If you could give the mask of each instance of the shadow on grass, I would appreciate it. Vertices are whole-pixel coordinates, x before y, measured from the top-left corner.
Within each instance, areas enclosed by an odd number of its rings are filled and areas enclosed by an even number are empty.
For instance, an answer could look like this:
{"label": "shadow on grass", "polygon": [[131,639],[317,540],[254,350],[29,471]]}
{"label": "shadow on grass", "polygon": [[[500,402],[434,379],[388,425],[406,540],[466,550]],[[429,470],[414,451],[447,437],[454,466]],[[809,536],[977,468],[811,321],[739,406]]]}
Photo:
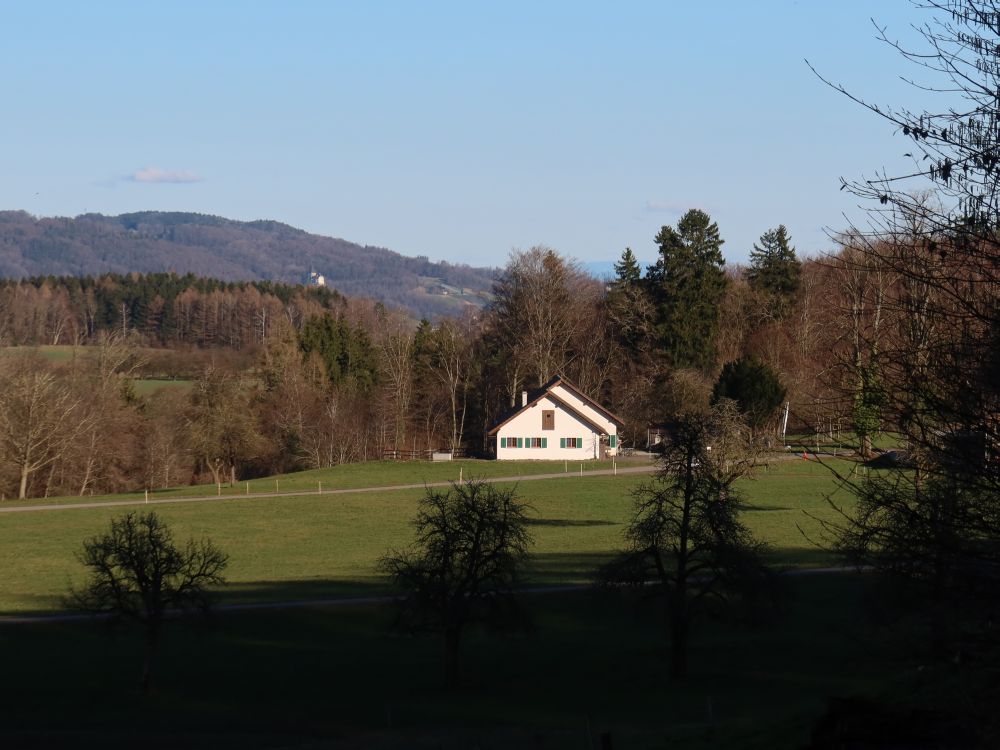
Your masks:
{"label": "shadow on grass", "polygon": [[815,568],[841,567],[845,564],[840,557],[831,551],[816,547],[798,547],[794,548],[782,547],[770,547],[764,556],[764,563],[779,571]]}
{"label": "shadow on grass", "polygon": [[532,526],[557,527],[583,527],[610,526],[619,525],[617,522],[598,519],[554,519],[536,518],[527,520],[527,525]]}
{"label": "shadow on grass", "polygon": [[[164,630],[155,695],[144,699],[137,690],[142,650],[141,633],[132,630],[110,639],[92,622],[0,629],[0,650],[5,656],[5,678],[0,684],[4,721],[0,727],[0,744],[12,747],[134,747],[139,736],[143,747],[321,747],[358,748],[509,746],[552,748],[587,746],[586,730],[614,730],[617,745],[643,747],[666,744],[702,748],[743,747],[747,732],[818,714],[828,695],[856,689],[885,669],[877,657],[853,658],[855,645],[844,628],[858,619],[854,578],[832,576],[793,582],[802,595],[773,627],[747,629],[701,621],[691,645],[692,677],[679,685],[665,679],[666,644],[659,610],[638,613],[626,603],[588,591],[532,596],[528,602],[537,625],[531,635],[500,639],[475,630],[463,642],[462,689],[450,692],[442,689],[440,639],[392,635],[390,607],[358,606],[219,614],[208,627],[192,621],[172,623]],[[369,581],[250,581],[238,587],[241,596],[256,595],[291,600],[305,591],[368,592]],[[551,570],[575,573],[594,567],[603,556],[566,553],[539,560]],[[496,742],[499,727],[516,732],[507,745]],[[713,703],[713,736],[707,736],[706,703]],[[799,747],[794,736],[770,747]]]}

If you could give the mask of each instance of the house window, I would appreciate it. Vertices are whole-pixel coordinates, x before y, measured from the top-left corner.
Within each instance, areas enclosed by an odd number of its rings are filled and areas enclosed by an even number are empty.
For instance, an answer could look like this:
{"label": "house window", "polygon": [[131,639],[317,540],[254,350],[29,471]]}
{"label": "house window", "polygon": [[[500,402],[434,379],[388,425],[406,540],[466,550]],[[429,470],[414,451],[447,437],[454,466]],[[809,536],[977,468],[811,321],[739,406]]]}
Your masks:
{"label": "house window", "polygon": [[583,438],[560,438],[560,448],[583,448]]}
{"label": "house window", "polygon": [[547,447],[547,438],[525,438],[525,447],[532,448],[543,448]]}
{"label": "house window", "polygon": [[554,420],[555,410],[542,410],[542,430],[554,430]]}
{"label": "house window", "polygon": [[509,449],[514,448],[518,448],[522,447],[523,443],[521,442],[525,439],[512,437],[508,437],[506,438],[500,438],[500,447]]}

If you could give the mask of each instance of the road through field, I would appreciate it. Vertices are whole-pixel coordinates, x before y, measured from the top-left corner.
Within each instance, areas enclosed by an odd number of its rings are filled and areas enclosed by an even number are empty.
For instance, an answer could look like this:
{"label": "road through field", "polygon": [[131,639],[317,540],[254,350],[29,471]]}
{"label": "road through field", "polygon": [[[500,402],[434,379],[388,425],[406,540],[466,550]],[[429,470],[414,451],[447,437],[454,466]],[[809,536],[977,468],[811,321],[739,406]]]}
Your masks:
{"label": "road through field", "polygon": [[[422,489],[426,487],[446,487],[452,485],[451,481],[323,490],[305,490],[285,492],[244,494],[226,494],[199,496],[162,498],[146,500],[140,498],[115,501],[101,501],[86,503],[56,503],[22,506],[0,507],[0,513],[16,513],[135,506],[187,503],[195,503],[307,496],[321,496]],[[644,465],[578,472],[559,472],[544,474],[487,478],[476,480],[488,483],[508,483],[561,478],[571,480],[575,478],[618,475],[647,474],[657,471],[657,465]]]}

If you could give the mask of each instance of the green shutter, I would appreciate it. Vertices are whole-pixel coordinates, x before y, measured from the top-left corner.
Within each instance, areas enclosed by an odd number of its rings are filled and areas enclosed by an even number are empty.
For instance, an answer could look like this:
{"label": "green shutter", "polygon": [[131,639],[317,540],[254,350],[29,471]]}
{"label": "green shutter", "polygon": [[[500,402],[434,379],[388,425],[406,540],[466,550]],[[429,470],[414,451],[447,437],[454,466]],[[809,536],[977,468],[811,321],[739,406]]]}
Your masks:
{"label": "green shutter", "polygon": [[617,436],[615,435],[611,435],[610,438],[610,447],[612,448],[616,448],[617,444]]}
{"label": "green shutter", "polygon": [[523,447],[523,438],[519,437],[515,439],[517,440],[516,441],[518,449]]}
{"label": "green shutter", "polygon": [[547,448],[547,437],[542,437],[541,441],[541,445],[542,449]]}
{"label": "green shutter", "polygon": [[566,439],[567,438],[564,437],[560,438],[560,448],[565,448],[566,446]]}
{"label": "green shutter", "polygon": [[500,443],[499,447],[501,448],[505,448],[506,446],[506,438],[502,437],[500,439]]}

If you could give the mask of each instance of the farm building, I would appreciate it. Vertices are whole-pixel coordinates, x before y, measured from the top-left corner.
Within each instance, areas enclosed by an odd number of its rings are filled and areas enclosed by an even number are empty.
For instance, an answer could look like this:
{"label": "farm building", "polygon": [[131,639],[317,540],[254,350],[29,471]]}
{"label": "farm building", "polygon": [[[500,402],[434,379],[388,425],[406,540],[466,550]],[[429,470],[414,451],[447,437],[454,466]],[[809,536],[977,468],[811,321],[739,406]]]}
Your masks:
{"label": "farm building", "polygon": [[622,420],[595,401],[583,394],[578,388],[561,376],[557,376],[534,392],[522,392],[521,406],[509,413],[497,423],[488,434],[496,439],[496,455],[498,460],[527,459],[552,460],[586,460],[616,455],[618,447],[618,430],[623,424]]}

